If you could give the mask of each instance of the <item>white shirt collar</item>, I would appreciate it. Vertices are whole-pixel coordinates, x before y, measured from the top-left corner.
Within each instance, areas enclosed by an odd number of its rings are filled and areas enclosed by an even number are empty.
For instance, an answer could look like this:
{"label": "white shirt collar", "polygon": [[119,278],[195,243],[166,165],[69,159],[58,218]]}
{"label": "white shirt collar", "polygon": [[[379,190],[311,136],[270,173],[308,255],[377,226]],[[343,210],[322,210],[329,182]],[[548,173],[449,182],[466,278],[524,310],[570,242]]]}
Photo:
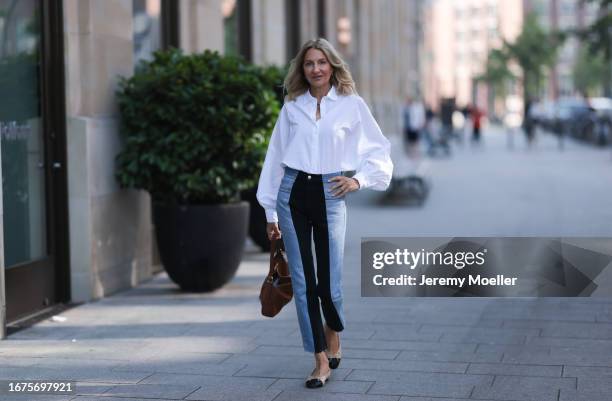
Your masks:
{"label": "white shirt collar", "polygon": [[[299,96],[299,98],[302,103],[316,103],[317,99],[313,96],[311,95],[309,90],[307,89],[303,94]],[[324,97],[328,98],[330,100],[337,100],[338,97],[336,89],[334,85],[332,85],[330,89],[326,95]]]}

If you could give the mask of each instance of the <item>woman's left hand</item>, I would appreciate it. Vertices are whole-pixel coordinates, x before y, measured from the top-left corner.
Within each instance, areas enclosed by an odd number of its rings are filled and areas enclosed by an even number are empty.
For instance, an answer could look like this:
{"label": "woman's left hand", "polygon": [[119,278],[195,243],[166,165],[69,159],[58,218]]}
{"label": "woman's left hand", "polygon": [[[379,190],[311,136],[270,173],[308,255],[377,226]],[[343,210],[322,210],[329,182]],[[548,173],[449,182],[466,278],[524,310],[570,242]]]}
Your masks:
{"label": "woman's left hand", "polygon": [[335,176],[328,181],[333,182],[337,183],[331,187],[332,194],[337,197],[342,196],[350,192],[357,191],[360,187],[359,183],[356,179],[343,176]]}

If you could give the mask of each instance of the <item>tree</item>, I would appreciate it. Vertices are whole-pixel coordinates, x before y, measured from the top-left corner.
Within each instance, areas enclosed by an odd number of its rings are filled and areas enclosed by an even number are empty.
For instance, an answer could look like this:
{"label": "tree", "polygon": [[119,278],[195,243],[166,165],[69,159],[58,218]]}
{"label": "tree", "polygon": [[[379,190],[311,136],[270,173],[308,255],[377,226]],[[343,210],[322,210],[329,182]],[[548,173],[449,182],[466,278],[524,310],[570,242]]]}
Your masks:
{"label": "tree", "polygon": [[604,59],[603,54],[599,53],[594,55],[590,54],[589,48],[582,47],[573,68],[573,75],[574,85],[579,92],[586,96],[592,96],[601,89],[603,84],[606,80],[608,73],[608,65]]}
{"label": "tree", "polygon": [[501,49],[490,49],[488,54],[484,72],[475,78],[476,83],[481,82],[487,83],[489,87],[488,98],[488,108],[496,117],[495,99],[506,97],[507,91],[508,83],[516,78],[508,66],[510,59],[505,48]]}
{"label": "tree", "polygon": [[491,49],[488,54],[484,73],[479,76],[475,79],[486,83],[494,90],[496,98],[505,96],[508,82],[515,78],[514,74],[509,69],[508,65],[510,58],[505,48],[500,49]]}
{"label": "tree", "polygon": [[526,16],[522,30],[514,43],[505,42],[504,46],[510,59],[516,60],[522,72],[522,80],[525,99],[528,100],[535,98],[541,89],[546,69],[553,65],[556,60],[558,47],[563,43],[566,36],[560,32],[552,32],[548,33],[539,25],[536,14],[531,13]]}
{"label": "tree", "polygon": [[[594,22],[589,26],[582,30],[577,31],[576,33],[580,40],[587,45],[591,56],[595,56],[600,55],[609,67],[612,62],[612,0],[586,0],[589,2],[595,2],[599,4],[599,9],[598,16]],[[608,96],[612,96],[612,68],[608,67],[611,70],[606,74],[604,74],[604,86]]]}

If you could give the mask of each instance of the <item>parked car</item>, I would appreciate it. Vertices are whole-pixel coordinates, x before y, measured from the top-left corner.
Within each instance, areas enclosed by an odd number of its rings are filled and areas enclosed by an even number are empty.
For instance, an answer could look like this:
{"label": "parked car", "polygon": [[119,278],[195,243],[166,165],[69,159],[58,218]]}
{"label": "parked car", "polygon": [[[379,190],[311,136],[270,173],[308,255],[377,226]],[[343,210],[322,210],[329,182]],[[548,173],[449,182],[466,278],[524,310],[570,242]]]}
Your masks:
{"label": "parked car", "polygon": [[546,130],[553,131],[555,112],[555,102],[547,100],[545,101],[538,102],[533,105],[530,112],[531,116],[535,123],[537,125]]}
{"label": "parked car", "polygon": [[594,110],[587,101],[581,98],[561,98],[556,102],[554,123],[553,127],[556,132],[566,135],[569,135],[582,140],[591,140],[594,135],[596,122],[596,116]]}
{"label": "parked car", "polygon": [[599,145],[604,146],[612,142],[612,99],[604,97],[589,98],[589,104],[594,110],[596,117],[596,124],[594,134],[593,141]]}

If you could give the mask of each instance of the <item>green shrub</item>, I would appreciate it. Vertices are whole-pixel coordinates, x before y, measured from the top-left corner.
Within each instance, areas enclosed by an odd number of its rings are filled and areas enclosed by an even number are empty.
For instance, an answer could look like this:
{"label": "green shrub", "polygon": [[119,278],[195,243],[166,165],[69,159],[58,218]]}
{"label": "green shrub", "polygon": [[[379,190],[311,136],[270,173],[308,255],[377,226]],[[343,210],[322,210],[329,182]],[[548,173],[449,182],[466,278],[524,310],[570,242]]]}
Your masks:
{"label": "green shrub", "polygon": [[121,186],[147,190],[155,202],[177,204],[202,204],[223,203],[238,200],[239,191],[255,186],[264,158],[269,138],[278,114],[279,106],[274,94],[262,79],[261,68],[248,64],[240,58],[220,55],[209,50],[199,54],[185,55],[178,49],[155,52],[153,61],[141,63],[133,78],[121,78],[117,95],[121,119],[121,130],[125,146],[118,156],[116,177]]}
{"label": "green shrub", "polygon": [[274,92],[277,100],[281,106],[284,102],[284,98],[285,94],[283,86],[284,79],[288,72],[288,66],[281,67],[272,65],[270,66],[260,67],[260,78],[264,85]]}

